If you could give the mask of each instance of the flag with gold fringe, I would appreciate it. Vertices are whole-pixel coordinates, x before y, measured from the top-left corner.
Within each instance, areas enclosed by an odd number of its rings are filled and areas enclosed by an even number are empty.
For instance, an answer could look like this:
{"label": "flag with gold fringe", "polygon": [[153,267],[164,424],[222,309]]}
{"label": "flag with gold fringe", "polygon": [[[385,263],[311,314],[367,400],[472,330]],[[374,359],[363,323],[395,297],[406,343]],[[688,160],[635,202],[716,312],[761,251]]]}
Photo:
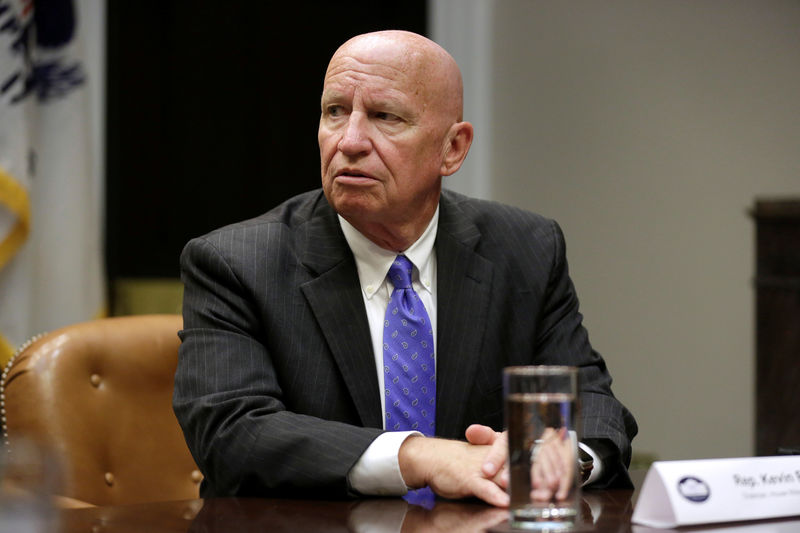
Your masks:
{"label": "flag with gold fringe", "polygon": [[87,0],[0,0],[0,363],[5,363],[19,345],[33,335],[104,314],[105,288],[102,255],[102,117],[103,1]]}

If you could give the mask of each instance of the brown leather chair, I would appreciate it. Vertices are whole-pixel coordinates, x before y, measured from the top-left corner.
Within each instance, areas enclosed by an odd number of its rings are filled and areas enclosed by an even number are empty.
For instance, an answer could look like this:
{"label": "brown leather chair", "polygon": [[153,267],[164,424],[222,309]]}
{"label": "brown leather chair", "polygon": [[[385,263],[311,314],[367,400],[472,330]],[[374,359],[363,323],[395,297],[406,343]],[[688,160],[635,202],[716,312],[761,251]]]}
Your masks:
{"label": "brown leather chair", "polygon": [[5,416],[3,427],[6,447],[11,455],[28,439],[49,452],[60,468],[60,503],[106,505],[197,498],[201,475],[191,456],[171,407],[171,401],[182,320],[179,315],[141,315],[96,320],[68,326],[40,337],[20,351],[7,365],[2,381]]}

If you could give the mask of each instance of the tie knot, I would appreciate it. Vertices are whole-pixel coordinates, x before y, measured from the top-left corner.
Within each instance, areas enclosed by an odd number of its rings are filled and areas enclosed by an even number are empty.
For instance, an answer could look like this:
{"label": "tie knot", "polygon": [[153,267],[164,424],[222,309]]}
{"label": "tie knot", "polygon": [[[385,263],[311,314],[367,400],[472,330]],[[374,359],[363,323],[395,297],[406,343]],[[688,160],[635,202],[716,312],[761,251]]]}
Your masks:
{"label": "tie knot", "polygon": [[406,289],[411,288],[411,274],[413,266],[409,259],[402,255],[398,255],[393,262],[389,269],[389,276],[395,289]]}

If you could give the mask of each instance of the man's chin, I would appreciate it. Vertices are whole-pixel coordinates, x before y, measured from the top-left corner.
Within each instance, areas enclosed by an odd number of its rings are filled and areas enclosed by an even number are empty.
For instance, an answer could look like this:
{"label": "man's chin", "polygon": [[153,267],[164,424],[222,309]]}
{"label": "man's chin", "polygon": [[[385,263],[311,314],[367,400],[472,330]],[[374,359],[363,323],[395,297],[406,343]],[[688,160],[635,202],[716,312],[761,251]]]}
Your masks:
{"label": "man's chin", "polygon": [[378,195],[376,195],[374,189],[370,191],[363,188],[340,187],[334,186],[332,191],[326,195],[329,202],[337,212],[346,218],[353,217],[368,217],[373,216],[381,210],[383,206]]}

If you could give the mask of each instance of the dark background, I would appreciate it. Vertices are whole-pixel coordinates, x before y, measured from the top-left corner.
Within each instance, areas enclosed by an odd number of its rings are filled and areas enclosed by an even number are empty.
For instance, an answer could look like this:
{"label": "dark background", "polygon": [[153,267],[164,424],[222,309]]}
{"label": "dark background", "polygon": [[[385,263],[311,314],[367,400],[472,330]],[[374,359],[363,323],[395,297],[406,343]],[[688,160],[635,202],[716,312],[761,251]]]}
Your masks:
{"label": "dark background", "polygon": [[108,2],[108,30],[106,254],[109,282],[119,278],[179,277],[178,254],[188,240],[220,226],[257,215],[297,193],[320,187],[319,157],[316,136],[322,83],[328,60],[337,47],[349,37],[368,31],[397,28],[426,34],[426,4],[425,0],[394,2],[282,2],[197,0],[181,2]]}

